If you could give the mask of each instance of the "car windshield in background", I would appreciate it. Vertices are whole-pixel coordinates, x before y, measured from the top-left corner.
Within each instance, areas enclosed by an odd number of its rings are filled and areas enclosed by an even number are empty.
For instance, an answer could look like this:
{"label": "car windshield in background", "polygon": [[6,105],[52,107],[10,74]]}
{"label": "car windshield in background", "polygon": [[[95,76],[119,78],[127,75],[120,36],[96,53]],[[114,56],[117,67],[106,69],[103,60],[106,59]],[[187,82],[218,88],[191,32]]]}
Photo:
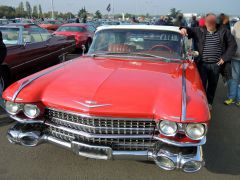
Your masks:
{"label": "car windshield in background", "polygon": [[0,30],[2,33],[3,42],[7,45],[15,45],[19,43],[19,28],[12,28],[4,27],[0,27]]}
{"label": "car windshield in background", "polygon": [[84,28],[79,26],[62,26],[60,27],[59,27],[57,31],[62,32],[84,32]]}
{"label": "car windshield in background", "polygon": [[175,59],[179,59],[183,57],[182,55],[183,53],[182,37],[179,33],[171,31],[157,30],[139,30],[117,29],[112,29],[110,30],[104,30],[97,32],[92,45],[89,51],[89,54],[98,54],[105,55],[103,54],[110,55],[108,54],[115,55],[126,56],[130,55],[138,56],[161,57]]}
{"label": "car windshield in background", "polygon": [[56,24],[56,22],[54,21],[44,21],[43,24]]}

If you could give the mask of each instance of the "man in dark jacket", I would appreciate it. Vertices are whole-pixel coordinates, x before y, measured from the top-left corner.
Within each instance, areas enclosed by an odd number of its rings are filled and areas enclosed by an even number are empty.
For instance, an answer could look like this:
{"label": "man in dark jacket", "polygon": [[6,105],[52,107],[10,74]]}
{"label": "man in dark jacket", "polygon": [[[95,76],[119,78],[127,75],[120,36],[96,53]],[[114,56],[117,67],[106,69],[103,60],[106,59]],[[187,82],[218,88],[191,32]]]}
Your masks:
{"label": "man in dark jacket", "polygon": [[221,66],[230,61],[235,53],[237,49],[237,45],[235,40],[231,33],[228,29],[220,27],[218,28],[216,23],[217,19],[215,14],[210,13],[206,17],[206,27],[202,28],[198,27],[193,28],[189,28],[181,27],[180,29],[182,35],[188,36],[188,38],[192,38],[196,41],[197,47],[198,52],[199,50],[199,58],[200,60],[199,65],[199,71],[207,96],[210,109],[212,109],[212,106],[218,82]]}

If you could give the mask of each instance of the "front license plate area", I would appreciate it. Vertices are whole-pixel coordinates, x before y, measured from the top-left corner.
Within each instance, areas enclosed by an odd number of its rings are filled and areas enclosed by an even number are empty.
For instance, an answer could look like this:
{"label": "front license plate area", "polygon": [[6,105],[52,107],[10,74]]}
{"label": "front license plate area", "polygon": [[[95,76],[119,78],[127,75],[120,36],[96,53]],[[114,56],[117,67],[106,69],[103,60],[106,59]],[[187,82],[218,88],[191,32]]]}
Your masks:
{"label": "front license plate area", "polygon": [[112,158],[112,149],[110,147],[98,146],[89,145],[73,141],[71,144],[72,150],[78,155],[90,158],[96,159],[100,159],[107,160]]}

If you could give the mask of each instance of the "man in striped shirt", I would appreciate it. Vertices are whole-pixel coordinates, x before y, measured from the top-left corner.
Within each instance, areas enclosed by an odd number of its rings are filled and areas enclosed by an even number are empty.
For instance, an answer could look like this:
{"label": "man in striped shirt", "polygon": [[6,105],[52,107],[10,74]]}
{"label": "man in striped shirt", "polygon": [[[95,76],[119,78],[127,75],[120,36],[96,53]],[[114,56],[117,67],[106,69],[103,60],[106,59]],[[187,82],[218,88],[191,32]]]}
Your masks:
{"label": "man in striped shirt", "polygon": [[217,18],[215,14],[211,13],[206,15],[205,24],[206,27],[200,27],[190,28],[182,27],[180,28],[181,34],[185,36],[187,35],[189,39],[192,38],[196,41],[197,49],[199,52],[199,58],[198,67],[202,82],[206,92],[210,110],[211,110],[217,86],[220,73],[220,69],[223,64],[227,62],[231,61],[232,57],[236,52],[237,46],[236,42],[230,31],[226,28],[222,27],[217,28]]}

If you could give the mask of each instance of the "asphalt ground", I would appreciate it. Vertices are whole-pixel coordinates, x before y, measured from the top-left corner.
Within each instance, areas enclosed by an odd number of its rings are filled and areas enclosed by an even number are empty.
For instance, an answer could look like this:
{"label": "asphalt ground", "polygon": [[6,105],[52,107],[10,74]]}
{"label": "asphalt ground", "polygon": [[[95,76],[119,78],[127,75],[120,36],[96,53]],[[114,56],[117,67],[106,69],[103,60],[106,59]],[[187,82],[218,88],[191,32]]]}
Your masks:
{"label": "asphalt ground", "polygon": [[66,150],[50,144],[43,144],[34,148],[28,148],[11,144],[6,140],[6,133],[9,127],[12,126],[11,120],[7,117],[3,110],[0,110],[0,180],[46,180],[76,179],[81,180],[154,180],[159,179],[168,180],[172,179],[197,180],[225,180],[240,179],[240,108],[233,105],[228,107],[222,104],[227,92],[220,78],[212,113],[211,125],[207,137],[207,143],[204,147],[204,154],[206,165],[200,172],[189,174],[178,171],[165,171],[160,169],[153,162],[126,161],[128,160],[114,161],[94,160],[78,156],[70,151]]}

